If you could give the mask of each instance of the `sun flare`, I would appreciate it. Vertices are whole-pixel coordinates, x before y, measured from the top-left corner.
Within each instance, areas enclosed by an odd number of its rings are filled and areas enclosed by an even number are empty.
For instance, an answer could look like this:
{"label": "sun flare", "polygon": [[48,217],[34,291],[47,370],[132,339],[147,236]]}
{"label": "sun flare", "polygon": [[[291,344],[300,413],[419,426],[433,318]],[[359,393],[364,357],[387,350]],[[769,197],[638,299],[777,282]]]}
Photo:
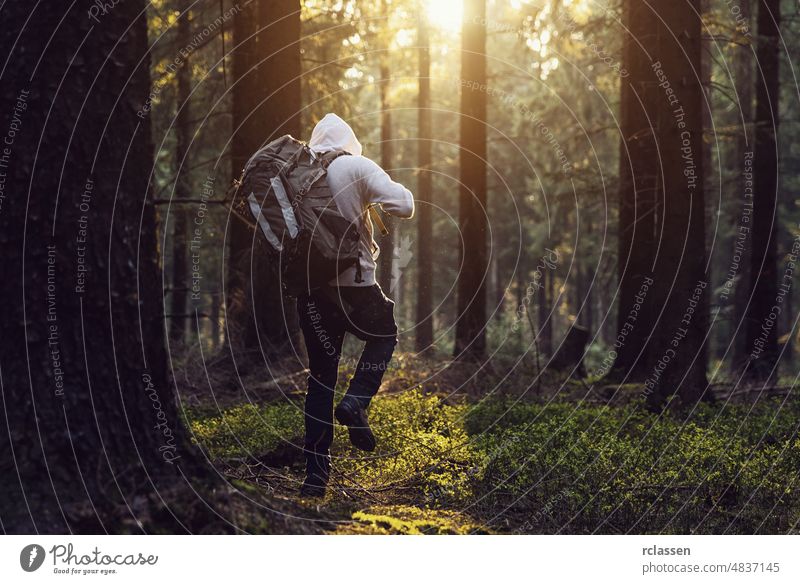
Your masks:
{"label": "sun flare", "polygon": [[426,0],[426,12],[431,25],[447,31],[456,32],[461,30],[463,10],[463,0]]}

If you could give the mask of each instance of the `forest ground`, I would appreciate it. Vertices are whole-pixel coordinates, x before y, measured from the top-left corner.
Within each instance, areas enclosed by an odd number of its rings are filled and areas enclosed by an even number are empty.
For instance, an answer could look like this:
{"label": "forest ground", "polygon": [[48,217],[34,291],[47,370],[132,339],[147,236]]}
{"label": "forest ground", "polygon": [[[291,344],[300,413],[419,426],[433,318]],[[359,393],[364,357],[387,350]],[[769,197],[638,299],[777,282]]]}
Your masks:
{"label": "forest ground", "polygon": [[[245,531],[306,533],[786,533],[800,528],[800,400],[790,392],[757,393],[717,386],[717,404],[703,404],[690,411],[668,411],[659,415],[645,411],[641,385],[609,386],[544,374],[536,383],[536,363],[505,362],[500,358],[480,366],[401,354],[393,362],[369,414],[379,445],[373,454],[351,448],[344,428],[336,426],[330,489],[324,501],[301,499],[298,490],[303,477],[302,437],[305,372],[282,374],[275,383],[263,370],[240,371],[242,384],[220,381],[237,377],[189,361],[184,368],[180,395],[187,426],[206,457],[236,493],[259,504],[264,516],[246,521]],[[353,368],[342,370],[338,392],[344,390]]]}

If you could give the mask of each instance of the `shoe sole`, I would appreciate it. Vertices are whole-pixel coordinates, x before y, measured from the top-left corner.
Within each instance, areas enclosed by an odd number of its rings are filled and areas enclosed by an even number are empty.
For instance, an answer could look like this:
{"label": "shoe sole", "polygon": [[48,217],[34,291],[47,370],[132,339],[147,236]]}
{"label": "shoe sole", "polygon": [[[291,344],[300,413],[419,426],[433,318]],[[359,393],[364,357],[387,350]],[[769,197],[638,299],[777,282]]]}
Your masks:
{"label": "shoe sole", "polygon": [[364,451],[371,452],[375,450],[376,446],[376,441],[369,427],[361,426],[359,422],[349,409],[345,408],[337,407],[334,413],[337,420],[340,424],[348,427],[348,432],[351,443],[357,448]]}

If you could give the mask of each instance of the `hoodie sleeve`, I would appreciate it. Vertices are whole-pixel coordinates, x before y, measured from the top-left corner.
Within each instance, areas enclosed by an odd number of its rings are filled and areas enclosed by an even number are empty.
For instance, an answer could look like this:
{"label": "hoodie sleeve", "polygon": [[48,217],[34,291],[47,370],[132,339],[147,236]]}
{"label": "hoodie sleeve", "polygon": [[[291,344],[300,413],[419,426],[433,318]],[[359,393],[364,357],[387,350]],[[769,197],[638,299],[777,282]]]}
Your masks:
{"label": "hoodie sleeve", "polygon": [[365,157],[360,157],[361,177],[364,190],[362,194],[363,200],[367,205],[379,203],[383,210],[391,215],[402,218],[411,218],[414,213],[414,202],[412,193],[402,185],[393,181],[385,171],[376,163]]}

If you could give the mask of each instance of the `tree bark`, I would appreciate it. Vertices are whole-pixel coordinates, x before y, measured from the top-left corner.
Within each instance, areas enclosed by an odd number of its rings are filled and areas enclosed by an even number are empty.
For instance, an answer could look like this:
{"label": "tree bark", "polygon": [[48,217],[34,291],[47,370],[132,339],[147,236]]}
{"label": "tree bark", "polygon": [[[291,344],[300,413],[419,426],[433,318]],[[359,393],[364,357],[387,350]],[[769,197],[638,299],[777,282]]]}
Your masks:
{"label": "tree bark", "polygon": [[210,319],[210,330],[212,345],[212,349],[217,349],[220,343],[220,306],[219,293],[213,293],[211,298]]}
{"label": "tree bark", "polygon": [[[578,323],[585,327],[592,336],[594,329],[594,309],[593,296],[592,273],[590,269],[591,261],[577,261],[579,289],[580,290],[576,310],[580,311],[579,314]],[[593,226],[591,221],[586,217],[583,222],[585,224],[583,229],[584,239],[591,242],[593,233]],[[587,256],[587,259],[592,256]]]}
{"label": "tree bark", "polygon": [[[736,194],[740,203],[732,207],[731,222],[734,227],[734,238],[731,249],[740,241],[742,246],[741,256],[734,286],[733,301],[733,317],[729,341],[732,346],[732,358],[730,362],[730,370],[734,373],[741,372],[747,361],[748,353],[746,339],[746,313],[750,289],[750,266],[752,254],[752,228],[742,222],[745,211],[744,205],[753,202],[746,199],[745,160],[754,149],[752,128],[753,118],[753,53],[750,45],[737,48],[734,59],[734,78],[740,113],[741,133],[736,137],[735,160],[733,165],[736,170]],[[752,12],[750,0],[741,0],[741,15],[748,28],[748,34],[752,29]],[[740,232],[740,226],[747,230]]]}
{"label": "tree bark", "polygon": [[459,216],[461,268],[457,280],[457,316],[454,353],[456,358],[483,358],[486,348],[485,332],[486,320],[487,233],[486,144],[486,114],[487,110],[486,83],[486,32],[485,28],[486,8],[485,0],[464,0],[461,61],[462,75],[459,160],[460,164],[460,183]]}
{"label": "tree bark", "polygon": [[[172,288],[169,326],[171,342],[182,343],[186,329],[186,318],[179,316],[187,313],[187,296],[188,292],[187,273],[188,269],[187,254],[187,218],[185,209],[181,204],[170,208],[174,218],[174,225],[172,237]],[[174,166],[176,178],[174,196],[180,199],[191,197],[191,178],[188,170],[189,162],[187,156],[191,141],[191,108],[190,104],[191,76],[190,55],[181,60],[176,73],[176,94],[177,110],[175,122],[176,142]],[[183,0],[181,4],[181,14],[176,24],[176,35],[178,47],[182,48],[188,46],[190,38],[190,19],[189,12],[190,2]]]}
{"label": "tree bark", "polygon": [[[300,35],[300,3],[295,0],[258,0],[242,6],[235,16],[233,60],[234,77],[233,92],[233,107],[232,174],[238,177],[250,156],[265,144],[284,134],[300,135],[301,86]],[[298,336],[297,316],[294,301],[284,296],[266,255],[260,237],[237,220],[229,225],[230,239],[229,270],[226,296],[227,338],[235,350],[261,350],[266,358],[271,361],[292,355]]]}
{"label": "tree bark", "polygon": [[539,339],[539,350],[545,355],[552,356],[553,352],[552,342],[553,318],[554,311],[552,309],[553,296],[552,292],[553,288],[552,283],[553,275],[548,268],[542,268],[539,282],[541,286],[537,289],[538,297]]}
{"label": "tree bark", "polygon": [[709,285],[706,270],[704,180],[702,149],[703,115],[703,89],[700,82],[701,34],[700,0],[693,0],[690,8],[665,0],[660,0],[647,15],[649,26],[656,34],[656,42],[648,46],[654,61],[651,65],[650,81],[659,93],[649,112],[653,124],[660,162],[656,177],[657,201],[656,207],[657,243],[653,286],[647,295],[660,310],[653,321],[654,331],[647,348],[649,370],[644,387],[650,409],[659,409],[670,395],[677,393],[683,404],[692,404],[706,396],[706,332],[708,324],[704,314]]}
{"label": "tree bark", "polygon": [[0,348],[0,379],[7,430],[0,434],[0,521],[6,533],[43,533],[140,531],[141,495],[153,495],[177,483],[190,457],[167,374],[160,272],[158,266],[155,217],[148,181],[154,163],[149,125],[149,65],[145,3],[141,0],[127,0],[103,15],[100,27],[87,17],[86,6],[4,4],[0,45],[12,64],[3,76],[0,103],[0,133],[16,127],[11,145],[0,153],[6,197],[0,210],[0,241],[3,247],[1,316],[5,335]]}
{"label": "tree bark", "polygon": [[631,381],[644,379],[647,374],[647,358],[642,352],[652,328],[652,302],[649,295],[642,293],[653,274],[653,265],[655,253],[655,198],[658,187],[659,159],[650,114],[658,102],[660,90],[653,81],[650,58],[645,50],[657,45],[658,34],[653,24],[653,11],[647,4],[632,0],[625,0],[623,4],[623,21],[627,31],[623,44],[623,66],[629,73],[629,77],[621,79],[621,124],[618,256],[619,294],[617,313],[617,331],[626,331],[625,340],[615,347],[616,355],[614,366],[608,376],[609,381]]}
{"label": "tree bark", "polygon": [[[385,0],[381,0],[380,7],[380,12],[382,20],[381,33],[381,51],[379,59],[379,93],[381,117],[381,165],[388,173],[394,165],[393,158],[391,105],[389,97],[391,81],[391,75],[389,63],[390,55],[389,39],[390,25],[389,20],[391,12]],[[380,250],[378,270],[379,283],[388,296],[392,288],[392,268],[394,257],[394,236],[391,218],[387,215],[383,215],[384,221],[389,231],[386,235],[379,235],[379,244]]]}
{"label": "tree bark", "polygon": [[418,9],[418,137],[417,214],[417,269],[418,273],[416,307],[416,351],[421,352],[429,350],[433,343],[433,281],[432,184],[431,164],[432,158],[432,130],[430,100],[430,43],[427,16],[421,3]]}
{"label": "tree bark", "polygon": [[757,19],[757,64],[760,72],[756,81],[754,172],[754,186],[752,240],[750,275],[750,295],[746,320],[746,350],[749,356],[746,377],[753,381],[767,381],[778,376],[778,320],[784,295],[778,293],[786,282],[778,283],[776,244],[777,240],[778,166],[778,146],[777,142],[779,89],[780,0],[763,0],[759,4]]}

